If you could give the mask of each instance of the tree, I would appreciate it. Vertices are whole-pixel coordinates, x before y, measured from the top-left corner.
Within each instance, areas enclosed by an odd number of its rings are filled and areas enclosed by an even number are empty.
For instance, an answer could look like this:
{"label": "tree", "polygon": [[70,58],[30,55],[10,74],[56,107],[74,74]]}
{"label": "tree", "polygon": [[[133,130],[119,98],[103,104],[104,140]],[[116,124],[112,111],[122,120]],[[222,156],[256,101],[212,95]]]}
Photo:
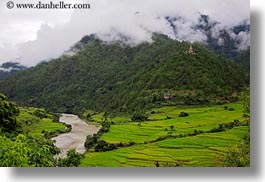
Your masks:
{"label": "tree", "polygon": [[9,138],[5,136],[0,136],[0,144],[1,142],[0,151],[0,166],[3,167],[51,167],[55,166],[55,160],[53,157],[54,155],[59,153],[59,150],[54,146],[53,142],[42,137],[35,137],[33,138],[29,136],[20,134],[13,138]]}
{"label": "tree", "polygon": [[4,132],[8,132],[10,133],[18,130],[21,126],[19,122],[17,121],[16,116],[18,116],[19,112],[19,110],[16,106],[15,103],[11,102],[8,101],[6,96],[0,93],[0,130],[2,130]]}
{"label": "tree", "polygon": [[113,144],[110,144],[103,140],[102,140],[98,141],[98,142],[95,148],[96,153],[97,152],[101,152],[110,151],[118,148]]}
{"label": "tree", "polygon": [[189,114],[185,112],[181,112],[179,115],[179,117],[185,117],[189,116]]}
{"label": "tree", "polygon": [[90,113],[88,113],[86,117],[88,119],[86,120],[91,120],[91,116],[92,117]]}
{"label": "tree", "polygon": [[86,140],[84,145],[87,150],[88,150],[92,147],[97,143],[97,136],[95,133],[93,136],[89,135],[86,137]]}
{"label": "tree", "polygon": [[95,148],[96,153],[97,152],[106,151],[108,150],[108,143],[106,141],[102,140],[100,140]]}
{"label": "tree", "polygon": [[102,135],[104,133],[110,132],[109,131],[111,125],[110,122],[104,121],[103,123],[102,121],[102,126],[99,131],[98,134],[98,135]]}
{"label": "tree", "polygon": [[131,118],[132,121],[141,122],[142,121],[146,121],[148,119],[148,115],[145,113],[141,112],[137,112],[133,114]]}
{"label": "tree", "polygon": [[106,121],[107,121],[108,115],[107,111],[106,113],[105,111],[103,115],[103,120]]}
{"label": "tree", "polygon": [[230,147],[229,149],[224,155],[221,159],[220,161],[222,165],[222,166],[229,167],[249,167],[250,165],[250,135],[248,134],[243,138],[245,139],[241,140],[240,144],[235,146]]}
{"label": "tree", "polygon": [[43,136],[37,137],[39,136],[33,136],[35,137],[28,136],[28,144],[32,149],[30,154],[29,152],[29,162],[30,166],[37,167],[51,167],[55,166],[56,162],[56,161],[53,156],[60,153],[60,150],[54,145],[54,141],[41,137]]}
{"label": "tree", "polygon": [[23,135],[18,135],[13,142],[10,138],[0,136],[0,144],[1,142],[0,151],[0,166],[3,167],[28,167],[29,165],[29,157],[27,154],[31,152],[30,148],[26,144],[26,137]]}
{"label": "tree", "polygon": [[80,165],[81,161],[81,160],[83,157],[83,155],[78,153],[78,152],[75,151],[75,149],[72,149],[67,152],[67,157],[63,158],[64,159],[59,159],[58,164],[59,167],[78,167]]}
{"label": "tree", "polygon": [[243,107],[245,113],[249,114],[250,112],[250,87],[245,88],[241,93],[240,98],[240,99],[242,103]]}

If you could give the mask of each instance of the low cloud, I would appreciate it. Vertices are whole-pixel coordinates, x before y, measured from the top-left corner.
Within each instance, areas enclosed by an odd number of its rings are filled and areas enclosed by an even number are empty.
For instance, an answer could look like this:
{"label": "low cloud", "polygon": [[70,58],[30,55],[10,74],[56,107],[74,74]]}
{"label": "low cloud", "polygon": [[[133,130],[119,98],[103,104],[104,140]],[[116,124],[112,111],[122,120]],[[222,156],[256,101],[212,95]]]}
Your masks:
{"label": "low cloud", "polygon": [[8,72],[12,71],[12,68],[4,68],[0,67],[0,71]]}
{"label": "low cloud", "polygon": [[[31,28],[35,35],[29,35],[23,32],[29,32],[23,29],[21,36],[29,37],[27,41],[25,37],[22,41],[17,42],[10,38],[4,42],[0,42],[0,48],[1,62],[8,61],[20,57],[20,63],[29,66],[35,65],[41,61],[57,57],[61,55],[85,35],[96,33],[102,40],[111,41],[119,39],[121,34],[128,37],[128,43],[132,45],[138,44],[144,41],[151,41],[152,32],[157,32],[165,34],[174,39],[182,41],[182,40],[194,42],[196,41],[205,42],[207,37],[203,31],[192,28],[198,21],[200,14],[204,14],[208,15],[214,20],[220,22],[219,27],[230,27],[244,20],[249,20],[249,0],[204,0],[200,1],[196,0],[147,0],[143,1],[137,0],[90,0],[81,2],[91,3],[91,9],[85,10],[69,11],[71,16],[67,15],[65,10],[57,15],[55,14],[56,10],[44,10],[37,15],[43,18],[39,22],[36,17],[30,21],[30,15],[24,15],[22,21],[36,25]],[[249,45],[250,42],[248,33],[243,32],[238,34],[232,35],[238,43],[238,49],[241,50],[245,49],[245,45]],[[19,31],[18,27],[13,27],[5,21],[11,32]],[[175,21],[170,22],[165,18],[166,16],[180,18]],[[1,13],[0,26],[3,21],[6,14]],[[50,13],[54,15],[44,19],[44,14]],[[18,18],[19,14],[12,14],[13,19]],[[0,37],[2,37],[6,31],[0,30]],[[218,34],[218,29],[216,29],[216,34]],[[173,30],[172,26],[176,27]]]}

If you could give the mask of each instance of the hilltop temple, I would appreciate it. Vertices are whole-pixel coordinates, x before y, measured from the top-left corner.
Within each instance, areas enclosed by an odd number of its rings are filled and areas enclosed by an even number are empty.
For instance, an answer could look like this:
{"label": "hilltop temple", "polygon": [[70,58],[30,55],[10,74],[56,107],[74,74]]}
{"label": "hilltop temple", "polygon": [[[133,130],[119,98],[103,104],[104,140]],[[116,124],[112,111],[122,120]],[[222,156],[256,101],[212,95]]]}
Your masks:
{"label": "hilltop temple", "polygon": [[188,51],[188,54],[195,55],[196,55],[196,53],[193,49],[191,44],[190,47]]}

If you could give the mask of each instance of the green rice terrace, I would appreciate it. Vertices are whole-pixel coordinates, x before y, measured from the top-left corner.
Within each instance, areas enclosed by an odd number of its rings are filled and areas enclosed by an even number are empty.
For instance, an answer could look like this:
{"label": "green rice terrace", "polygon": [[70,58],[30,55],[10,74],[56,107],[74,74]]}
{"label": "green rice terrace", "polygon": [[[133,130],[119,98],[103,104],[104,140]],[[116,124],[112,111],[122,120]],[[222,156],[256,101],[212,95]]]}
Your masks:
{"label": "green rice terrace", "polygon": [[205,167],[236,166],[238,167],[249,166],[249,135],[250,131],[249,126],[249,115],[244,111],[245,105],[241,103],[228,103],[224,105],[200,106],[165,106],[153,109],[146,112],[140,112],[129,115],[116,114],[109,112],[96,112],[89,109],[79,116],[71,114],[56,114],[48,112],[43,108],[23,107],[17,108],[14,103],[10,102],[2,95],[1,107],[3,115],[8,117],[2,120],[1,126],[0,139],[1,144],[0,166],[43,167],[48,166],[52,167],[56,166],[63,167],[108,167]]}
{"label": "green rice terrace", "polygon": [[48,134],[57,135],[61,133],[66,132],[66,126],[59,122],[59,118],[55,118],[55,116],[51,114],[48,114],[43,108],[23,107],[19,107],[20,113],[17,118],[20,123],[23,123],[23,130],[31,135],[41,135]]}
{"label": "green rice terrace", "polygon": [[90,122],[97,124],[111,123],[109,130],[99,135],[99,139],[105,141],[108,145],[112,147],[111,151],[103,150],[96,150],[96,147],[91,147],[81,161],[81,166],[101,167],[152,167],[197,166],[203,167],[214,166],[220,166],[219,162],[219,158],[232,146],[238,145],[240,142],[249,131],[249,123],[244,116],[242,107],[239,103],[231,104],[193,108],[181,106],[180,107],[170,106],[153,109],[148,114],[148,119],[144,121],[131,122],[131,118],[123,116],[115,117],[109,116],[105,113],[94,113],[88,110],[83,116],[89,115]]}

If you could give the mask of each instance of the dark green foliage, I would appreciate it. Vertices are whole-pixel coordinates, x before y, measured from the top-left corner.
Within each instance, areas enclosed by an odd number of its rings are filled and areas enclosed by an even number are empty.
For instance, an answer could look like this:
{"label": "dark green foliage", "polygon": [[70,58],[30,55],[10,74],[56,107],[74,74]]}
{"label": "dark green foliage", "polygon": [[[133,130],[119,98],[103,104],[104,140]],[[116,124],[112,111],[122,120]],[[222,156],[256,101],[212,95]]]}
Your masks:
{"label": "dark green foliage", "polygon": [[239,126],[248,126],[249,124],[247,121],[243,122],[238,121],[240,120],[235,119],[234,122],[219,124],[219,127],[218,128],[214,128],[209,131],[209,133],[220,132],[225,131],[226,128],[231,129],[234,127]]}
{"label": "dark green foliage", "polygon": [[17,70],[18,71],[19,70],[23,70],[27,68],[19,63],[13,62],[6,62],[2,64],[1,67],[2,68],[8,69],[9,68],[13,68]]}
{"label": "dark green foliage", "polygon": [[97,143],[97,136],[95,133],[93,136],[89,135],[87,137],[84,145],[87,150],[88,150],[92,147]]}
{"label": "dark green foliage", "polygon": [[106,112],[104,112],[103,117],[104,121],[107,121],[108,113]]}
{"label": "dark green foliage", "polygon": [[194,133],[196,135],[200,135],[198,134],[205,133],[201,130],[196,130],[195,128]]}
{"label": "dark green foliage", "polygon": [[[204,46],[198,43],[192,44],[193,48],[196,52],[196,56],[185,53],[191,44],[186,42],[179,42],[168,38],[167,36],[155,34],[153,37],[153,43],[143,43],[134,47],[119,44],[119,43],[108,44],[94,38],[79,52],[73,56],[63,56],[49,62],[43,63],[12,76],[0,83],[0,91],[6,94],[13,100],[20,104],[40,107],[44,107],[50,111],[55,112],[69,112],[80,113],[85,109],[100,111],[124,112],[133,113],[166,104],[202,104],[220,102],[224,102],[224,98],[240,91],[241,87],[249,83],[248,73],[240,66],[232,61],[223,58],[210,51]],[[163,97],[164,93],[170,93],[170,99],[165,101]]]}
{"label": "dark green foliage", "polygon": [[210,130],[210,133],[221,132],[225,131],[225,128],[219,126],[219,128],[214,128]]}
{"label": "dark green foliage", "polygon": [[60,115],[59,114],[51,113],[49,113],[53,116],[52,117],[53,122],[59,122]]}
{"label": "dark green foliage", "polygon": [[104,121],[102,124],[102,126],[99,131],[98,134],[98,135],[102,135],[104,133],[109,132],[110,126],[111,126],[110,122]]}
{"label": "dark green foliage", "polygon": [[234,123],[237,127],[240,123],[240,121],[238,120],[234,120]]}
{"label": "dark green foliage", "polygon": [[86,117],[86,118],[89,122],[91,118],[91,114],[89,112]]}
{"label": "dark green foliage", "polygon": [[180,161],[176,161],[176,162],[177,163],[173,164],[167,162],[163,164],[160,164],[159,161],[155,161],[154,165],[156,166],[154,167],[181,167],[181,162]]}
{"label": "dark green foliage", "polygon": [[16,116],[18,116],[19,112],[18,108],[16,107],[15,103],[7,101],[7,97],[0,93],[0,131],[12,133],[10,132],[13,132],[17,131],[21,128],[21,124],[17,121]]}
{"label": "dark green foliage", "polygon": [[224,106],[224,110],[232,111],[236,110],[234,108],[226,106]]}
{"label": "dark green foliage", "polygon": [[7,63],[2,63],[4,64],[0,65],[0,68],[6,69],[9,71],[5,71],[0,69],[0,82],[10,76],[16,73],[25,69],[26,69],[26,67],[19,64],[20,63],[10,62],[5,62]]}
{"label": "dark green foliage", "polygon": [[145,113],[141,112],[138,112],[134,113],[131,117],[131,121],[139,122],[144,121],[146,121],[148,119],[148,115]]}
{"label": "dark green foliage", "polygon": [[164,135],[166,136],[161,136],[154,140],[153,140],[149,142],[152,143],[165,140],[166,139],[172,138],[172,136],[170,135]]}
{"label": "dark green foliage", "polygon": [[130,141],[129,143],[129,147],[130,146],[137,144],[133,141]]}
{"label": "dark green foliage", "polygon": [[243,105],[244,111],[246,114],[250,114],[250,87],[245,88],[241,93],[240,98],[240,99]]}
{"label": "dark green foliage", "polygon": [[244,113],[243,116],[245,118],[250,118],[249,114]]}
{"label": "dark green foliage", "polygon": [[37,137],[32,138],[32,137],[20,134],[16,137],[12,138],[8,138],[4,136],[0,136],[0,166],[3,167],[52,167],[56,165],[56,163],[54,159],[54,155],[59,153],[59,150],[54,146],[52,141],[50,140],[45,139],[42,137],[39,138]]}
{"label": "dark green foliage", "polygon": [[95,152],[101,152],[110,151],[118,148],[113,144],[110,144],[103,140],[101,140],[99,141],[98,142],[95,148]]}
{"label": "dark green foliage", "polygon": [[43,118],[48,118],[48,115],[45,111],[41,110],[36,110],[36,112],[35,110],[33,114],[38,117],[42,119]]}
{"label": "dark green foliage", "polygon": [[189,114],[185,112],[181,112],[179,115],[179,117],[185,117],[189,116]]}
{"label": "dark green foliage", "polygon": [[228,151],[221,157],[220,161],[222,166],[229,167],[249,167],[250,165],[250,137],[249,132],[240,143],[239,145],[234,146],[230,147]]}
{"label": "dark green foliage", "polygon": [[80,162],[83,157],[83,155],[78,153],[73,149],[72,149],[67,152],[67,156],[68,157],[64,158],[58,160],[58,166],[61,167],[78,167],[80,164]]}
{"label": "dark green foliage", "polygon": [[237,55],[235,55],[237,56],[232,59],[236,60],[234,61],[240,64],[248,71],[250,70],[250,48],[246,49],[248,50],[242,51]]}

